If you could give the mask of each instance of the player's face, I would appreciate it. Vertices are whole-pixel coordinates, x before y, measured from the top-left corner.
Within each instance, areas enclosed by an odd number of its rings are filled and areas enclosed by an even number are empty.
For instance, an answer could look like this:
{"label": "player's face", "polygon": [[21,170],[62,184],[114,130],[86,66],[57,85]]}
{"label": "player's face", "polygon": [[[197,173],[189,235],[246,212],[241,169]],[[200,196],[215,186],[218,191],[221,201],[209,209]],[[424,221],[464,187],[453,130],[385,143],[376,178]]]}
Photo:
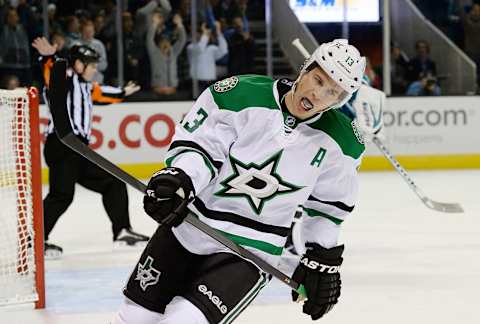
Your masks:
{"label": "player's face", "polygon": [[315,67],[315,68],[305,73],[298,83],[297,86],[296,91],[290,93],[290,98],[287,97],[287,107],[292,115],[300,119],[306,119],[340,102],[346,94],[344,90],[319,67]]}

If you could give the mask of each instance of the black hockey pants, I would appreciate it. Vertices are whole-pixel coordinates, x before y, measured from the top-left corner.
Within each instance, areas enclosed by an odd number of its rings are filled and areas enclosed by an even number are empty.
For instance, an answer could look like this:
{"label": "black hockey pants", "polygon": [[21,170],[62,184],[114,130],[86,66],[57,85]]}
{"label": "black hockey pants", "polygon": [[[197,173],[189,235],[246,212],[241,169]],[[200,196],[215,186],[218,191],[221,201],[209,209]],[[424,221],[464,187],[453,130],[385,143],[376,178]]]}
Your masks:
{"label": "black hockey pants", "polygon": [[49,192],[43,201],[44,215],[44,230],[45,240],[47,240],[49,235],[59,218],[66,210],[73,201],[75,186],[76,182],[86,188],[101,194],[103,205],[112,224],[113,238],[124,228],[130,228],[128,208],[128,199],[127,190],[125,184],[115,178],[97,166],[62,144],[55,134],[50,134],[47,138],[44,149],[44,154],[45,160],[49,168]]}

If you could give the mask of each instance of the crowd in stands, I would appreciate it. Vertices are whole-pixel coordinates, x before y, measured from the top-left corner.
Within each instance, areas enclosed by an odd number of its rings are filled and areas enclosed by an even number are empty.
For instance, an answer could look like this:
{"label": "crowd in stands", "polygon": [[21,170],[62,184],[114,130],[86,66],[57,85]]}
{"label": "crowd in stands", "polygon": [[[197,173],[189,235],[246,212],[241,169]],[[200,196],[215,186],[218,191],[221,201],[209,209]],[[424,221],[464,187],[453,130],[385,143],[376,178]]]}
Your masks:
{"label": "crowd in stands", "polygon": [[391,51],[391,75],[392,95],[425,96],[436,96],[441,95],[440,87],[437,81],[437,74],[436,63],[430,57],[430,46],[428,42],[424,40],[418,40],[415,45],[416,56],[409,58],[396,43],[392,44]]}
{"label": "crowd in stands", "polygon": [[[131,80],[141,85],[143,90],[156,98],[165,99],[176,99],[180,89],[180,96],[191,98],[191,79],[198,79],[201,90],[217,80],[229,75],[250,73],[254,72],[255,41],[249,31],[247,15],[248,0],[198,0],[198,23],[195,40],[190,29],[191,7],[190,0],[171,1],[167,0],[124,0],[125,7],[122,16],[122,34],[124,83]],[[83,44],[92,47],[100,56],[97,73],[93,79],[100,83],[118,85],[117,37],[115,21],[116,8],[114,0],[69,2],[57,0],[49,2],[47,9],[49,41],[57,47],[57,56],[67,57],[69,49],[74,45]],[[43,34],[42,0],[0,0],[0,71],[2,87],[12,87],[17,84],[42,86],[42,80],[38,62],[38,54],[31,46],[32,40]]]}
{"label": "crowd in stands", "polygon": [[[424,15],[445,33],[451,39],[476,63],[477,67],[480,67],[480,0],[414,0],[414,2]],[[477,68],[477,82],[480,89],[480,68]]]}
{"label": "crowd in stands", "polygon": [[[144,94],[148,94],[148,99],[162,99],[171,100],[192,98],[192,79],[198,80],[200,91],[215,81],[228,76],[255,72],[256,44],[249,27],[247,8],[253,5],[263,4],[263,0],[198,0],[196,34],[191,29],[191,0],[124,0],[122,18],[122,36],[124,83],[131,80],[141,85]],[[100,83],[118,85],[118,46],[115,20],[116,14],[115,0],[81,1],[50,0],[47,7],[49,39],[57,48],[57,56],[67,57],[69,48],[77,44],[85,44],[95,49],[101,57],[94,80]],[[34,38],[43,35],[42,0],[0,0],[0,82],[0,88],[10,88],[19,85],[31,85],[42,86],[42,76],[38,62],[38,53],[30,46]],[[480,0],[413,0],[429,19],[436,24],[448,35],[480,66]],[[430,56],[431,44],[426,40],[418,40],[415,45],[416,55],[409,58],[394,42],[391,48],[391,78],[393,95],[441,95],[441,85],[435,63]],[[374,86],[381,87],[381,74],[369,66],[367,73]],[[480,67],[477,71],[480,81]]]}

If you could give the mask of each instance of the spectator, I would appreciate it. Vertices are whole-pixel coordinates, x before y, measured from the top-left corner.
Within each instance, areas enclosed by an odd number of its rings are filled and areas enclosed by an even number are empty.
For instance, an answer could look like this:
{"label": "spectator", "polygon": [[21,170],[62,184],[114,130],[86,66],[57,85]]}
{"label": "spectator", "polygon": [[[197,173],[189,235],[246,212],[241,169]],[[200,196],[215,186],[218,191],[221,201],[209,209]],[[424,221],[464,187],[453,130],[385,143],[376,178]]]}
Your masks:
{"label": "spectator", "polygon": [[190,26],[191,12],[191,0],[179,0],[178,2],[174,2],[175,6],[173,10],[175,12],[181,15],[184,25],[185,26]]}
{"label": "spectator", "polygon": [[61,32],[57,31],[51,34],[51,39],[52,45],[56,46],[56,56],[64,58],[68,58],[68,50],[66,46],[66,41],[65,37]]}
{"label": "spectator", "polygon": [[242,18],[244,31],[249,31],[249,24],[246,13],[247,9],[248,0],[237,0],[238,11],[240,15]]}
{"label": "spectator", "polygon": [[[27,2],[27,0],[17,0],[16,10],[18,14],[19,18],[19,22],[23,27],[27,34],[29,41],[35,37],[41,34],[43,27],[41,21],[41,16],[38,11],[39,6],[37,7]],[[10,1],[13,6],[14,2]]]}
{"label": "spectator", "polygon": [[190,65],[190,75],[193,79],[197,79],[199,83],[200,92],[207,88],[211,83],[217,80],[216,61],[228,53],[228,46],[222,33],[220,24],[217,20],[216,25],[216,32],[218,44],[213,42],[214,36],[212,32],[204,22],[201,26],[202,34],[198,42],[189,44],[187,47],[187,52]]}
{"label": "spectator", "polygon": [[[140,61],[144,52],[144,43],[137,38],[134,33],[134,22],[131,13],[126,11],[122,14],[123,40],[124,58],[125,58],[123,63],[125,80],[133,80],[137,82],[140,80],[140,71],[139,67]],[[113,42],[111,51],[114,55],[111,55],[111,60],[109,60],[109,69],[108,69],[110,77],[113,83],[118,83],[115,76],[117,72],[117,68],[118,64],[117,59],[117,42]]]}
{"label": "spectator", "polygon": [[47,7],[47,12],[49,27],[49,31],[50,33],[61,32],[62,30],[61,26],[60,25],[56,16],[56,5],[52,3],[49,3]]}
{"label": "spectator", "polygon": [[161,20],[158,25],[158,29],[159,27],[161,33],[165,25],[165,20],[169,15],[172,9],[169,0],[150,0],[152,1],[147,1],[146,5],[141,8],[137,10],[136,17],[136,28],[137,35],[140,39],[144,38],[148,30],[148,23],[152,21],[152,15],[154,14],[158,15]]}
{"label": "spectator", "polygon": [[[158,25],[156,33],[159,33],[163,31],[165,27],[165,21],[171,11],[171,6],[169,0],[148,0],[144,6],[137,10],[135,18],[135,29],[134,31],[135,37],[145,44],[146,40],[146,34],[153,15],[157,16],[160,21]],[[146,52],[145,46],[141,46],[144,48],[144,52],[140,61],[140,77],[141,75],[140,83],[144,88],[149,88],[151,84],[150,76],[151,70],[151,66],[148,55]]]}
{"label": "spectator", "polygon": [[[247,1],[229,0],[208,0],[209,6],[207,6],[207,11],[208,7],[212,7],[213,14],[216,18],[218,20],[225,26],[227,21],[232,21],[234,17],[239,15],[243,17],[245,16],[246,5]],[[248,23],[244,23],[245,27],[248,27]],[[213,28],[212,25],[208,27]],[[208,17],[208,11],[206,16]]]}
{"label": "spectator", "polygon": [[462,14],[461,16],[464,29],[465,33],[464,37],[465,45],[465,51],[476,64],[477,66],[477,81],[480,85],[480,3],[474,3],[472,7],[470,12],[467,14],[461,9]]}
{"label": "spectator", "polygon": [[95,16],[93,20],[94,25],[95,35],[97,35],[97,38],[101,40],[103,42],[105,42],[105,38],[102,36],[101,36],[103,31],[105,27],[105,16],[103,12],[101,12],[96,15]]}
{"label": "spectator", "polygon": [[419,80],[421,75],[429,73],[435,76],[436,74],[436,65],[434,61],[429,57],[430,51],[430,47],[427,41],[423,40],[418,40],[415,45],[416,52],[416,56],[411,60],[409,64],[408,79],[411,82]]}
{"label": "spectator", "polygon": [[391,69],[391,73],[392,95],[402,95],[406,93],[408,83],[407,78],[407,73],[409,64],[409,60],[407,56],[400,48],[397,44],[393,44],[391,50],[391,63],[390,65]]}
{"label": "spectator", "polygon": [[420,80],[414,82],[408,87],[406,95],[409,96],[441,96],[441,90],[437,83],[436,78],[430,73],[426,73],[421,76]]}
{"label": "spectator", "polygon": [[168,95],[176,93],[176,89],[178,86],[177,63],[177,59],[186,43],[186,32],[182,22],[181,16],[177,14],[174,16],[173,20],[175,27],[175,31],[178,35],[177,39],[172,45],[168,37],[163,34],[159,37],[155,37],[155,32],[161,21],[158,14],[152,17],[152,23],[147,34],[147,48],[151,64],[151,84],[154,92],[161,95]]}
{"label": "spectator", "polygon": [[16,9],[12,7],[7,10],[6,23],[0,36],[0,75],[16,75],[23,86],[29,85],[31,82],[30,59],[30,47],[27,35],[23,27],[19,23],[19,17]]}
{"label": "spectator", "polygon": [[450,0],[448,7],[448,14],[446,26],[446,32],[447,36],[455,42],[460,48],[464,48],[464,32],[460,17],[460,12],[464,10],[464,4],[461,3],[463,2],[472,0]]}
{"label": "spectator", "polygon": [[375,70],[372,65],[370,60],[367,56],[366,59],[366,65],[365,69],[364,76],[367,80],[369,85],[374,88],[378,88],[377,89],[381,88],[381,81],[380,77]]}
{"label": "spectator", "polygon": [[71,47],[80,40],[80,26],[79,19],[75,16],[68,16],[66,19],[66,31],[65,35],[67,43],[66,45],[68,49],[69,48]]}
{"label": "spectator", "polygon": [[230,75],[236,75],[253,73],[255,68],[255,41],[249,32],[245,31],[243,19],[241,16],[234,17],[232,22],[233,26],[233,30],[228,38],[228,50],[229,54],[228,71]]}
{"label": "spectator", "polygon": [[80,40],[76,44],[86,45],[94,49],[98,53],[100,57],[97,68],[97,71],[94,76],[93,80],[102,85],[104,77],[103,74],[107,68],[108,65],[107,60],[107,55],[105,47],[103,43],[99,40],[95,38],[95,30],[94,23],[90,20],[84,20],[81,25],[80,29],[81,35]]}
{"label": "spectator", "polygon": [[[101,40],[105,45],[108,51],[110,48],[109,44],[115,42],[116,32],[116,27],[115,23],[116,15],[116,8],[115,1],[107,0],[105,3],[105,9],[100,12],[95,16],[95,20],[101,20],[95,22],[97,38]],[[97,31],[97,26],[98,26],[100,31]]]}
{"label": "spectator", "polygon": [[20,82],[17,76],[13,75],[6,75],[6,76],[2,78],[2,80],[0,88],[3,89],[9,90],[13,90],[19,87],[20,86]]}

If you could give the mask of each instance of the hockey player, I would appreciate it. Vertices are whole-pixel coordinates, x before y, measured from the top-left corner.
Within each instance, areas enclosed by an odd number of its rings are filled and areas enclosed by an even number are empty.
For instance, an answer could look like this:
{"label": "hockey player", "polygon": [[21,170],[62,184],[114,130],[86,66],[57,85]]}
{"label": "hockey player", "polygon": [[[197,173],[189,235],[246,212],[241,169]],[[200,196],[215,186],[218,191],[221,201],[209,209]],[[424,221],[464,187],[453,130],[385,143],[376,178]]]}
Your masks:
{"label": "hockey player", "polygon": [[[161,224],[146,247],[124,290],[126,298],[112,324],[232,323],[270,280],[270,275],[263,272],[252,263],[236,255],[183,220],[190,213],[273,265],[277,264],[290,229],[295,209],[301,204],[307,215],[306,251],[294,272],[293,279],[306,286],[307,298],[302,310],[315,321],[332,309],[340,297],[341,282],[339,273],[344,246],[337,244],[340,226],[354,206],[358,189],[357,172],[364,149],[363,141],[354,123],[335,108],[343,106],[360,86],[366,59],[344,39],[321,45],[305,63],[295,82],[254,75],[235,76],[215,83],[203,92],[177,128],[165,161],[168,167],[155,173],[150,180],[144,202],[144,209],[151,217]],[[299,294],[292,292],[292,297],[295,301]]]}
{"label": "hockey player", "polygon": [[[353,94],[351,99],[346,103],[339,110],[345,114],[351,120],[355,123],[363,142],[367,144],[371,141],[374,136],[383,138],[383,110],[386,104],[386,97],[385,93],[370,86],[368,79],[364,76],[362,83],[358,91]],[[295,215],[295,221],[292,228],[292,232],[287,241],[284,251],[282,266],[287,269],[290,269],[292,265],[292,259],[296,261],[305,251],[305,245],[303,231],[309,229],[304,226],[302,217],[305,213],[300,208]]]}
{"label": "hockey player", "polygon": [[[63,251],[61,247],[48,241],[49,235],[59,218],[66,210],[73,200],[76,182],[89,189],[102,194],[102,201],[108,216],[112,224],[114,246],[132,246],[145,244],[148,240],[147,236],[132,231],[130,224],[128,208],[128,199],[126,185],[62,144],[55,133],[55,127],[51,118],[47,128],[47,136],[44,151],[45,160],[49,168],[49,192],[44,201],[44,217],[45,257],[51,259],[60,257]],[[77,45],[70,48],[69,66],[67,84],[68,93],[66,98],[70,121],[74,132],[87,145],[91,136],[91,129],[93,104],[107,104],[121,102],[123,98],[139,90],[138,86],[134,84],[129,84],[122,89],[116,89],[112,87],[103,87],[92,81],[99,57],[95,50],[85,45]],[[56,46],[50,44],[46,38],[36,38],[32,45],[40,52],[46,87],[47,99],[50,69],[53,64]]]}

